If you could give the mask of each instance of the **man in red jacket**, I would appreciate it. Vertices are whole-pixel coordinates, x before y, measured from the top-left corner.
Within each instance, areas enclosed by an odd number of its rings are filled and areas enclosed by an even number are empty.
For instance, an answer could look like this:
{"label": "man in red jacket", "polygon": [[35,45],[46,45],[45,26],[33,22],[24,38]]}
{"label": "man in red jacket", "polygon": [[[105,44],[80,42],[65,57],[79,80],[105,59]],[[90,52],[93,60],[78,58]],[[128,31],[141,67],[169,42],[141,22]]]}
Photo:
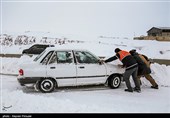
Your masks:
{"label": "man in red jacket", "polygon": [[124,90],[128,92],[133,92],[133,88],[131,86],[130,79],[129,81],[131,75],[135,84],[135,88],[134,91],[141,92],[140,86],[139,82],[137,78],[138,65],[136,61],[132,55],[127,51],[121,50],[118,48],[116,48],[115,51],[116,55],[104,61],[105,63],[113,61],[117,59],[118,59],[123,63],[123,67],[127,68],[125,70],[125,74],[124,72],[123,78],[125,81],[127,87],[128,88]]}

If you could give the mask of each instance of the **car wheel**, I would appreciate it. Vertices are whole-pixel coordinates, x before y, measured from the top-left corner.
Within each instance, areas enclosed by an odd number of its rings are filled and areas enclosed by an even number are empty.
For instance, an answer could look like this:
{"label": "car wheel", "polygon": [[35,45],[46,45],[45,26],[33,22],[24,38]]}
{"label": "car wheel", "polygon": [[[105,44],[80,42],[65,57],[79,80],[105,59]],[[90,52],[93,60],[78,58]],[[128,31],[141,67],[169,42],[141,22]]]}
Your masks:
{"label": "car wheel", "polygon": [[118,88],[120,86],[121,80],[120,76],[116,75],[113,75],[109,77],[108,82],[109,87],[113,89],[116,88]]}
{"label": "car wheel", "polygon": [[38,87],[41,92],[45,93],[49,93],[53,91],[54,91],[56,84],[54,80],[50,78],[46,78],[41,80],[40,80],[38,85],[40,85]]}
{"label": "car wheel", "polygon": [[34,87],[35,91],[39,91],[39,81],[37,81],[34,85]]}

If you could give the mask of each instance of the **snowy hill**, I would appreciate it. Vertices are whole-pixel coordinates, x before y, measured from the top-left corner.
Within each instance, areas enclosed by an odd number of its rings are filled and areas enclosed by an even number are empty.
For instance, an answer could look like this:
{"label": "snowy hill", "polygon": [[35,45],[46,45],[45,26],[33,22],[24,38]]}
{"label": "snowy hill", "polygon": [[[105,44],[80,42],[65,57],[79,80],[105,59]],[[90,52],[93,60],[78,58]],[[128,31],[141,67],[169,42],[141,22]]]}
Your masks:
{"label": "snowy hill", "polygon": [[149,58],[156,59],[170,59],[170,42],[163,42],[152,40],[138,40],[128,39],[127,37],[123,37],[103,36],[95,36],[97,37],[91,36],[77,36],[65,34],[58,34],[47,32],[35,32],[27,31],[23,33],[5,33],[1,34],[0,44],[1,46],[1,55],[2,53],[9,54],[21,54],[22,50],[30,47],[31,46],[36,43],[45,44],[52,44],[57,46],[58,47],[73,47],[84,48],[96,53],[97,56],[103,56],[108,57],[113,55],[114,53],[114,49],[118,47],[119,48],[124,50],[128,50],[135,49],[140,53],[147,55]]}

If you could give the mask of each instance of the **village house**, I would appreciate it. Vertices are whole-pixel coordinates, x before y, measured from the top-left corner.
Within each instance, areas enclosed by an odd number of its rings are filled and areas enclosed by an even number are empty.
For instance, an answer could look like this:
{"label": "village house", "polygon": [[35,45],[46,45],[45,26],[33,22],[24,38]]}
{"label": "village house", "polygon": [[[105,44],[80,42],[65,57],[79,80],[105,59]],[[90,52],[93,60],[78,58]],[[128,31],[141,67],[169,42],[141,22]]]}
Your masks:
{"label": "village house", "polygon": [[151,40],[166,41],[170,41],[170,27],[153,27],[147,31],[147,36],[134,37],[134,39],[143,40]]}

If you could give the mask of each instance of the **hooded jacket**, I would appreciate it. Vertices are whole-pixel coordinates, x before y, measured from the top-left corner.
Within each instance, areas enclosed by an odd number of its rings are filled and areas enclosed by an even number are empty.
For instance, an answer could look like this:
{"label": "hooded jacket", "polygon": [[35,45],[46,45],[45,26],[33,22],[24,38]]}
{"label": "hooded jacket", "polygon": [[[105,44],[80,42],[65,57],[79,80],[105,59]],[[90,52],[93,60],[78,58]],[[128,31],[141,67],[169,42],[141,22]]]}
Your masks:
{"label": "hooded jacket", "polygon": [[147,66],[150,66],[146,64],[148,64],[146,60],[143,56],[138,54],[139,53],[133,52],[134,53],[130,52],[132,54],[130,55],[134,55],[133,56],[137,62],[138,64],[138,76],[141,75],[150,74],[151,72],[150,68]]}

